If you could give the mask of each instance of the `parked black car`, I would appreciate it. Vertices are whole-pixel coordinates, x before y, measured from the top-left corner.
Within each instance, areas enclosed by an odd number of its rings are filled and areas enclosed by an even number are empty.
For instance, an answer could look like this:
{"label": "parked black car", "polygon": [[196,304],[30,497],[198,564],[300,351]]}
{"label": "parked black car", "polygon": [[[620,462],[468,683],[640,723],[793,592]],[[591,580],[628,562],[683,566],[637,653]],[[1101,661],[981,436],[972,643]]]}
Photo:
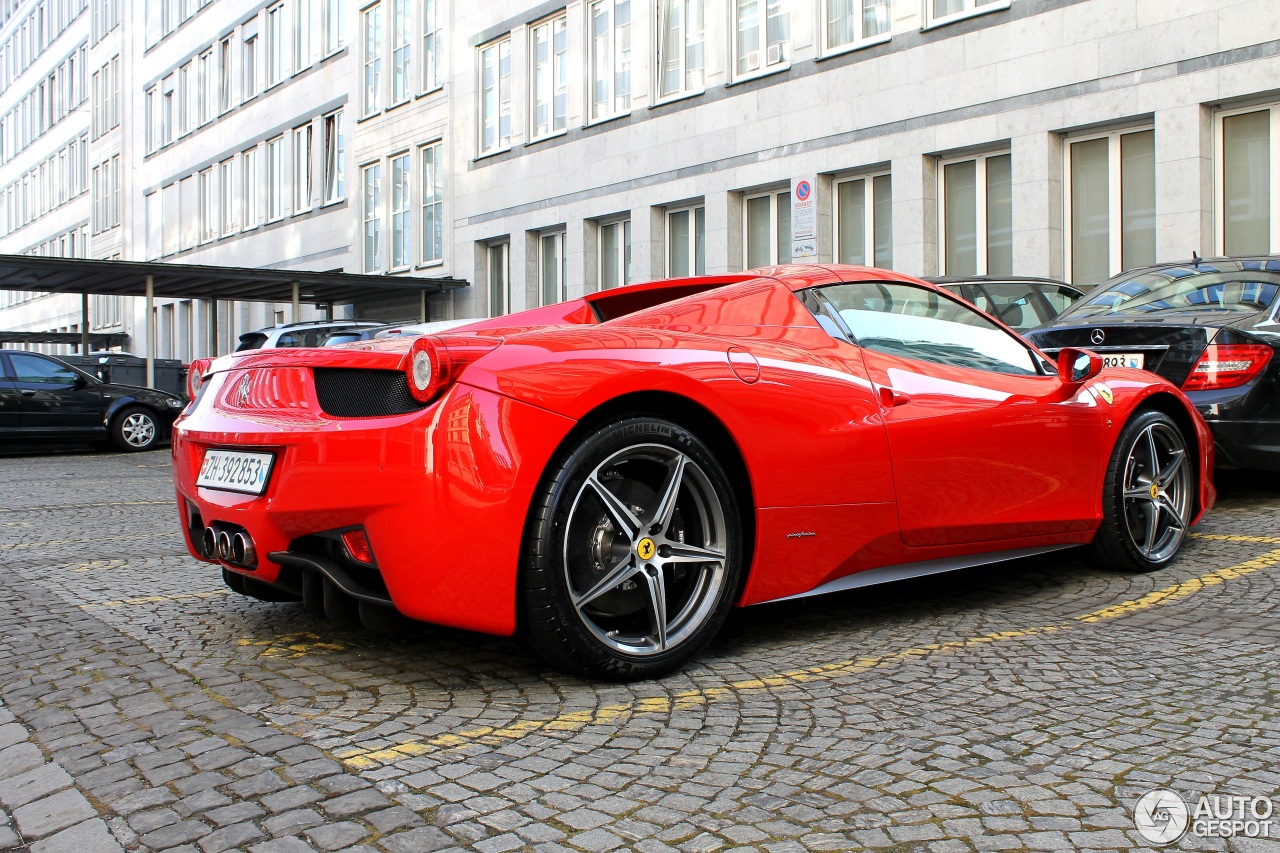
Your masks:
{"label": "parked black car", "polygon": [[1048,322],[1083,296],[1083,291],[1060,281],[1045,278],[1019,277],[975,276],[971,277],[936,277],[929,280],[972,303],[986,313],[997,318],[1020,333]]}
{"label": "parked black car", "polygon": [[0,443],[67,440],[114,445],[125,451],[148,450],[164,437],[185,403],[180,397],[152,389],[104,382],[58,359],[38,353],[0,349]]}
{"label": "parked black car", "polygon": [[1274,356],[1280,344],[1280,299],[1280,256],[1203,260],[1165,264],[1129,271],[1106,282],[1047,325],[1028,334],[1027,338],[1052,356],[1063,347],[1081,347],[1097,351],[1108,365],[1138,367],[1157,373],[1183,388],[1214,431],[1218,466],[1280,471],[1280,359]]}

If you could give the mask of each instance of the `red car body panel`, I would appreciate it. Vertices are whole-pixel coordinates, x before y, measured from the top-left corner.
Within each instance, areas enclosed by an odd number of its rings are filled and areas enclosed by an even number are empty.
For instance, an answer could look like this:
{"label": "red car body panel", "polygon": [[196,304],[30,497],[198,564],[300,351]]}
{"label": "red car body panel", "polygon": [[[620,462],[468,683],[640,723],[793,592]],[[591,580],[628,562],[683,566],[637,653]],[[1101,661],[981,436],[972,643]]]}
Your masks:
{"label": "red car body panel", "polygon": [[[474,346],[443,396],[419,411],[393,416],[338,418],[324,413],[311,378],[315,367],[404,370],[411,337],[316,350],[270,350],[225,357],[213,363],[200,398],[174,425],[175,483],[183,517],[241,525],[252,535],[259,555],[286,550],[298,536],[363,524],[391,598],[400,611],[420,620],[498,634],[511,634],[516,623],[518,565],[529,508],[543,476],[576,427],[602,407],[642,409],[655,401],[694,409],[717,422],[734,445],[711,450],[742,459],[750,493],[742,496],[754,545],[739,605],[802,594],[849,574],[873,568],[991,552],[1088,543],[1101,521],[1101,483],[1112,448],[1130,413],[1154,395],[1184,411],[1197,432],[1198,515],[1213,505],[1212,442],[1203,421],[1175,387],[1147,372],[1111,368],[1083,385],[1066,386],[1055,376],[1012,376],[899,358],[849,345],[828,335],[792,291],[842,281],[898,281],[939,289],[904,275],[866,268],[809,266],[634,286],[457,329],[437,343],[461,354],[470,335],[490,339]],[[278,455],[265,494],[258,498],[194,485],[208,448],[271,449]],[[271,583],[281,567],[262,557],[255,571],[226,567]]]}

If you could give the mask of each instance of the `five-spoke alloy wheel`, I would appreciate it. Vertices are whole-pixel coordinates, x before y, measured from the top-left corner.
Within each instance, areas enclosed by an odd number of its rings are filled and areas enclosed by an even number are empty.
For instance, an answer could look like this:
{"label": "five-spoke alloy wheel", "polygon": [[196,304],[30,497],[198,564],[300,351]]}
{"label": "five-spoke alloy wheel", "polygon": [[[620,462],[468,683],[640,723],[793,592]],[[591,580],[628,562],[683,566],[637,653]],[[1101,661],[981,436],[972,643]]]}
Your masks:
{"label": "five-spoke alloy wheel", "polygon": [[1170,561],[1181,547],[1191,520],[1195,482],[1194,464],[1182,432],[1168,416],[1157,410],[1138,413],[1126,426],[1117,442],[1108,468],[1103,497],[1104,521],[1094,541],[1094,551],[1110,567],[1124,571],[1155,571]]}
{"label": "five-spoke alloy wheel", "polygon": [[712,637],[723,621],[737,591],[741,548],[740,524],[733,488],[723,468],[700,439],[676,424],[654,418],[633,417],[594,430],[549,476],[530,524],[523,577],[527,630],[536,650],[552,664],[594,676],[621,679],[654,677],[677,667]]}

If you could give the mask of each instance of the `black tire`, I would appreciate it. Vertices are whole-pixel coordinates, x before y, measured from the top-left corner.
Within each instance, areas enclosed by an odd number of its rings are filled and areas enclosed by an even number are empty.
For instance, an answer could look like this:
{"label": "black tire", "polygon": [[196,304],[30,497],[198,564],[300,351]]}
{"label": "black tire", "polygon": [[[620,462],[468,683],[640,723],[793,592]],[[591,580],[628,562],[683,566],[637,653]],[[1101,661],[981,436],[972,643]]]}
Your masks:
{"label": "black tire", "polygon": [[1184,541],[1192,510],[1196,485],[1195,460],[1179,427],[1167,414],[1153,410],[1141,410],[1134,415],[1121,432],[1107,466],[1102,495],[1103,521],[1091,545],[1094,557],[1107,569],[1129,573],[1154,572],[1166,566],[1176,555]]}
{"label": "black tire", "polygon": [[[722,626],[740,586],[743,540],[739,509],[728,475],[705,443],[683,427],[659,418],[635,416],[606,424],[591,432],[563,457],[552,462],[534,499],[524,545],[521,573],[522,629],[536,654],[553,667],[588,677],[625,681],[652,678],[674,671],[706,645]],[[615,499],[611,508],[603,489]]]}
{"label": "black tire", "polygon": [[144,451],[156,447],[160,432],[159,424],[153,412],[141,406],[132,406],[122,410],[112,419],[109,429],[111,441],[118,449],[130,452]]}

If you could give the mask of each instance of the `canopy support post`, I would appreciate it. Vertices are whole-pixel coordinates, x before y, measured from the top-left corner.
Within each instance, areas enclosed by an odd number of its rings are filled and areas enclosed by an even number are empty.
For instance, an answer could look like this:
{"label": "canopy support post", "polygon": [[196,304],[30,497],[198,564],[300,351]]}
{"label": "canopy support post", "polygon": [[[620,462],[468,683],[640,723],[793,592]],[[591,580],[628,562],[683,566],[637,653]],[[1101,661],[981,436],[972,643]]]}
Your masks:
{"label": "canopy support post", "polygon": [[295,323],[299,322],[300,316],[300,288],[298,282],[292,282],[292,317],[291,322]]}
{"label": "canopy support post", "polygon": [[420,322],[425,323],[429,321],[427,295],[425,289],[420,292]]}
{"label": "canopy support post", "polygon": [[156,334],[153,275],[146,275],[145,280],[145,312],[146,334],[146,383],[149,388],[155,388],[155,364]]}
{"label": "canopy support post", "polygon": [[84,356],[89,353],[89,325],[90,321],[89,298],[88,292],[81,294],[82,298],[81,303],[81,330],[80,355]]}
{"label": "canopy support post", "polygon": [[217,298],[211,298],[209,302],[208,349],[208,357],[215,358],[218,356],[218,343],[219,333],[218,322],[219,302]]}

